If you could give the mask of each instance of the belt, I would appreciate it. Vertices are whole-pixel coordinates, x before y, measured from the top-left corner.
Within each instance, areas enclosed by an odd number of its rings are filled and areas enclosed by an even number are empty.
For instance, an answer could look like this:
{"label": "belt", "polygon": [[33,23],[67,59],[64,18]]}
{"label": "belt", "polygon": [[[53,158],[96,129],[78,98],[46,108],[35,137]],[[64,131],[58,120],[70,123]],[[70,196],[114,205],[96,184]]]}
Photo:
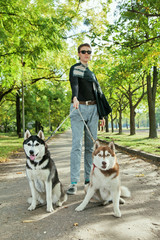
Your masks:
{"label": "belt", "polygon": [[[95,99],[94,101],[88,100],[90,101],[79,101],[79,104],[88,105],[95,105],[96,103]],[[73,104],[73,99],[72,102]]]}

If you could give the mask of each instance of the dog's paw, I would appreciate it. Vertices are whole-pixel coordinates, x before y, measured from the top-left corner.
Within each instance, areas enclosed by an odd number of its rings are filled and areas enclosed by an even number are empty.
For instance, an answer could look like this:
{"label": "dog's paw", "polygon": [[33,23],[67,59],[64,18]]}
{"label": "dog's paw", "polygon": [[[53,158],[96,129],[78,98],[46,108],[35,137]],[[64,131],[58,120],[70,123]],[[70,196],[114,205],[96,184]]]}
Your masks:
{"label": "dog's paw", "polygon": [[45,202],[45,200],[41,198],[38,199],[39,203],[44,204]]}
{"label": "dog's paw", "polygon": [[47,208],[47,212],[51,213],[51,212],[55,211],[54,210],[52,206],[48,207]]}
{"label": "dog's paw", "polygon": [[59,201],[57,201],[56,204],[57,207],[61,207],[63,203]]}
{"label": "dog's paw", "polygon": [[81,204],[74,210],[78,212],[81,211],[85,210],[84,209],[84,206],[83,208],[82,204]]}
{"label": "dog's paw", "polygon": [[113,202],[110,200],[109,201],[107,200],[103,202],[102,203],[103,206],[109,205]]}
{"label": "dog's paw", "polygon": [[121,214],[120,210],[117,210],[114,212],[114,216],[118,218],[122,217],[121,216]]}
{"label": "dog's paw", "polygon": [[35,210],[36,206],[36,204],[31,204],[29,208],[27,209],[30,211],[31,211]]}
{"label": "dog's paw", "polygon": [[120,204],[124,204],[125,202],[126,201],[122,198],[120,198],[119,202]]}
{"label": "dog's paw", "polygon": [[29,197],[27,200],[27,201],[30,205],[32,202],[32,197]]}

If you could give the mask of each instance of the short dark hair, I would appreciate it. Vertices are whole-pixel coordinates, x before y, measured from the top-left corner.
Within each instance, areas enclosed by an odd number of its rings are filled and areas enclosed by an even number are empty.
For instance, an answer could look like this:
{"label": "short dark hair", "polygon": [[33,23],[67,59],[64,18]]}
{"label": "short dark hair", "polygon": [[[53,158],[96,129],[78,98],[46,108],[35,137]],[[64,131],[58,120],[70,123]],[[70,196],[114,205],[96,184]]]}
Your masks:
{"label": "short dark hair", "polygon": [[86,43],[82,44],[78,47],[78,53],[80,53],[80,51],[83,46],[87,46],[87,47],[91,48],[90,44]]}

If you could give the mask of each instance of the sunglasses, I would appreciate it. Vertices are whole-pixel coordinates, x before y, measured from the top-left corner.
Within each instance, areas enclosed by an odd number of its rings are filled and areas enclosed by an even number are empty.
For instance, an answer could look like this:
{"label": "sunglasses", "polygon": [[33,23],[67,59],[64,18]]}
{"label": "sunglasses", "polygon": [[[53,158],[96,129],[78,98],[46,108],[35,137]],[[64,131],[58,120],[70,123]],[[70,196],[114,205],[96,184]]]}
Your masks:
{"label": "sunglasses", "polygon": [[83,53],[81,54],[86,54],[86,53],[90,55],[92,52],[93,51],[87,50],[89,51],[83,50],[79,52]]}

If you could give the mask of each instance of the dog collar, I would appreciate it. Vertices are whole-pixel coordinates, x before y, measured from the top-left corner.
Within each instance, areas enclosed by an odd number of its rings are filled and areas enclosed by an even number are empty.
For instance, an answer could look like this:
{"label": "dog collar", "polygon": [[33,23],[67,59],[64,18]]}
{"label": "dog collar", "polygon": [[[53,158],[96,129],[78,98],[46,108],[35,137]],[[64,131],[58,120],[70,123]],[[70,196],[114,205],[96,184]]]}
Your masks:
{"label": "dog collar", "polygon": [[93,170],[92,170],[94,173],[94,169],[96,168],[96,166],[93,162]]}

